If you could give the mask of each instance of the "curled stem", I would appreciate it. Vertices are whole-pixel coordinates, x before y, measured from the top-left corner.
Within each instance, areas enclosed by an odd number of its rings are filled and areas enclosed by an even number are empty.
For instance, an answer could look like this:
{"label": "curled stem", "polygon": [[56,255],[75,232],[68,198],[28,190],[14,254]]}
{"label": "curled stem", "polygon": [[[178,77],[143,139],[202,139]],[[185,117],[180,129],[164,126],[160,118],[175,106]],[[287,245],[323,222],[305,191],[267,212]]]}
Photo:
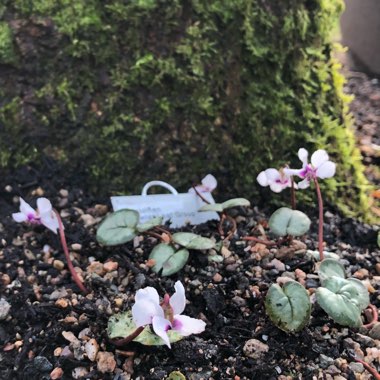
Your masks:
{"label": "curled stem", "polygon": [[160,226],[155,226],[154,229],[157,229],[155,230],[162,232],[160,233],[164,233],[169,236],[171,242],[172,240],[172,235],[169,231],[164,228],[163,228]]}
{"label": "curled stem", "polygon": [[316,177],[314,177],[314,182],[317,194],[319,211],[319,218],[318,239],[318,248],[320,257],[320,261],[324,261],[323,246],[323,201],[318,181]]}
{"label": "curled stem", "polygon": [[127,344],[133,340],[139,335],[141,334],[145,327],[146,326],[141,326],[137,328],[136,329],[133,333],[126,337],[121,339],[112,339],[111,342],[113,344],[116,346],[123,346]]}
{"label": "curled stem", "polygon": [[206,203],[206,204],[210,204],[210,202],[204,198],[201,194],[196,188],[196,186],[192,186],[192,187],[197,195],[202,199],[202,201]]}
{"label": "curled stem", "polygon": [[372,320],[367,324],[363,325],[363,327],[368,329],[372,328],[374,324],[378,321],[378,311],[377,307],[371,304],[369,304],[368,307],[372,312]]}
{"label": "curled stem", "polygon": [[232,225],[232,227],[228,233],[226,237],[227,241],[228,240],[236,233],[237,229],[237,225],[236,220],[232,217],[228,215],[227,214],[225,219],[229,221]]}
{"label": "curled stem", "polygon": [[72,263],[67,245],[66,239],[63,226],[62,220],[57,210],[54,210],[55,213],[57,217],[59,226],[59,232],[62,248],[63,248],[68,267],[70,271],[72,278],[81,291],[86,294],[89,293],[89,292],[83,284],[81,280]]}
{"label": "curled stem", "polygon": [[162,240],[160,241],[165,242],[165,239],[159,234],[153,231],[147,230],[142,233],[156,238],[157,239]]}

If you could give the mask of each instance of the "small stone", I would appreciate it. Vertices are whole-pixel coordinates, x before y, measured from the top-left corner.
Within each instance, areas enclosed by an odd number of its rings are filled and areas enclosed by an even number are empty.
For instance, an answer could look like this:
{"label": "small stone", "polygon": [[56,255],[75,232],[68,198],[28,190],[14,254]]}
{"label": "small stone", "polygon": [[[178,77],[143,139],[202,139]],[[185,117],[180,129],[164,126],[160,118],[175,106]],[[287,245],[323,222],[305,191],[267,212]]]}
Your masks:
{"label": "small stone", "polygon": [[325,372],[328,374],[332,375],[334,375],[332,376],[337,375],[341,373],[341,370],[334,365],[330,365],[326,370]]}
{"label": "small stone", "polygon": [[28,260],[36,260],[36,257],[33,252],[28,249],[25,249],[24,252],[25,255]]}
{"label": "small stone", "polygon": [[237,306],[242,307],[246,305],[246,300],[239,296],[235,296],[232,298],[232,302],[237,305]]}
{"label": "small stone", "polygon": [[62,189],[59,191],[59,195],[64,198],[67,198],[69,194],[69,191],[65,189]]}
{"label": "small stone", "polygon": [[369,336],[373,339],[375,339],[380,340],[380,322],[376,322],[369,332]]}
{"label": "small stone", "polygon": [[107,205],[97,204],[94,207],[94,208],[99,216],[103,216],[107,214],[108,212],[108,207]]}
{"label": "small stone", "polygon": [[57,347],[54,351],[54,356],[58,357],[59,355],[60,357],[63,350],[61,347]]}
{"label": "small stone", "polygon": [[94,226],[92,225],[96,224],[96,220],[92,215],[88,214],[83,214],[82,216],[81,214],[80,220],[82,220],[83,221],[85,226],[87,227]]}
{"label": "small stone", "polygon": [[280,272],[284,272],[286,268],[284,263],[279,260],[276,258],[269,262],[269,265],[271,265],[277,270]]}
{"label": "small stone", "polygon": [[295,281],[289,277],[287,277],[281,276],[276,278],[276,283],[280,285],[283,285],[288,282],[293,281]]}
{"label": "small stone", "polygon": [[113,353],[109,352],[99,352],[97,356],[97,368],[101,373],[113,372],[116,366],[116,361],[115,361]]}
{"label": "small stone", "polygon": [[1,283],[5,286],[9,285],[11,282],[10,276],[7,274],[2,274],[0,278],[0,283]]}
{"label": "small stone", "polygon": [[320,367],[324,369],[328,368],[331,364],[332,366],[334,362],[334,359],[323,354],[320,354],[319,359],[320,363]]}
{"label": "small stone", "polygon": [[37,370],[41,371],[42,372],[47,372],[52,370],[53,366],[47,358],[42,356],[38,356],[34,358],[33,363]]}
{"label": "small stone", "polygon": [[97,261],[94,261],[86,268],[87,272],[91,273],[95,273],[100,276],[103,276],[105,273],[104,265],[101,263]]}
{"label": "small stone", "polygon": [[88,370],[84,367],[76,367],[72,372],[72,377],[75,379],[84,379],[88,374]]}
{"label": "small stone", "polygon": [[380,276],[380,263],[378,263],[375,265],[376,271]]}
{"label": "small stone", "polygon": [[58,270],[61,271],[65,266],[64,262],[63,262],[60,260],[54,260],[53,263],[53,267]]}
{"label": "small stone", "polygon": [[61,299],[56,300],[55,305],[61,308],[63,308],[63,309],[68,307],[69,306],[69,302],[68,300],[64,298],[59,298]]}
{"label": "small stone", "polygon": [[123,305],[124,300],[121,298],[115,298],[114,300],[116,307],[120,307],[119,308]]}
{"label": "small stone", "polygon": [[49,296],[49,300],[53,301],[61,298],[65,298],[69,295],[68,294],[66,290],[67,289],[60,289],[53,291]]}
{"label": "small stone", "polygon": [[355,340],[359,343],[368,347],[372,347],[376,345],[375,340],[370,337],[369,336],[358,333],[356,334],[355,335]]}
{"label": "small stone", "polygon": [[0,320],[2,320],[6,319],[8,315],[11,308],[11,305],[3,298],[1,298],[0,301]]}
{"label": "small stone", "polygon": [[54,368],[52,372],[50,374],[50,379],[52,380],[56,380],[62,378],[62,377],[64,373],[62,369],[63,368],[57,367],[55,368]]}
{"label": "small stone", "polygon": [[114,271],[118,269],[118,264],[119,266],[118,262],[110,261],[106,261],[108,262],[104,263],[103,267],[106,272],[110,272]]}
{"label": "small stone", "polygon": [[243,348],[244,355],[251,358],[256,359],[262,359],[269,350],[269,346],[266,344],[256,339],[251,339],[247,341],[246,342]]}
{"label": "small stone", "polygon": [[97,355],[99,350],[99,346],[96,340],[94,339],[90,339],[85,345],[85,349],[87,356],[91,361],[95,361]]}
{"label": "small stone", "polygon": [[44,195],[44,191],[41,187],[37,187],[39,188],[33,190],[31,194],[34,196],[41,197]]}
{"label": "small stone", "polygon": [[223,278],[219,273],[215,273],[213,277],[213,281],[217,283],[221,282],[223,279]]}
{"label": "small stone", "polygon": [[71,331],[63,331],[62,334],[63,337],[71,343],[78,343],[79,341]]}
{"label": "small stone", "polygon": [[363,268],[360,269],[353,274],[353,276],[360,280],[361,280],[368,277],[369,275],[369,271],[367,269]]}
{"label": "small stone", "polygon": [[349,365],[350,369],[355,373],[363,373],[364,371],[364,367],[361,363],[355,362],[351,362]]}
{"label": "small stone", "polygon": [[76,251],[80,251],[82,249],[82,245],[78,243],[73,243],[71,246],[72,250]]}

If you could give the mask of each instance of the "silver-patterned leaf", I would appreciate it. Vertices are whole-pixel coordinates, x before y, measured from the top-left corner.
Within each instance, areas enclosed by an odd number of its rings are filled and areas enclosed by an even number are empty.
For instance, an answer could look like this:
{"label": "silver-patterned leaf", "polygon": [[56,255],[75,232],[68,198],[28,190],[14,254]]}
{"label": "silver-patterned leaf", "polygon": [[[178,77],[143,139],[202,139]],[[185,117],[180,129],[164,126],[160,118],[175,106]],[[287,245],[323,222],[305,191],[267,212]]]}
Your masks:
{"label": "silver-patterned leaf", "polygon": [[178,244],[188,249],[200,250],[204,250],[214,248],[215,244],[211,239],[203,237],[200,236],[192,233],[184,232],[179,232],[172,235],[173,241]]}

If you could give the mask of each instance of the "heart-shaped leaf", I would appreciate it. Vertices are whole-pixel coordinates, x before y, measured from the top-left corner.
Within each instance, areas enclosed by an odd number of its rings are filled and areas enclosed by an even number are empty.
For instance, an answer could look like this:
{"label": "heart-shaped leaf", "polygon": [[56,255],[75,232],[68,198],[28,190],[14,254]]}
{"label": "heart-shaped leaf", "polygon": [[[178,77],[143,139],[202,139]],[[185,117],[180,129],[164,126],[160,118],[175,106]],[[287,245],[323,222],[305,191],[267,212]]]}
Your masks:
{"label": "heart-shaped leaf", "polygon": [[179,232],[172,235],[172,238],[174,242],[188,249],[203,250],[214,248],[215,244],[211,239],[203,237],[200,236],[192,233],[184,232]]}
{"label": "heart-shaped leaf", "polygon": [[306,325],[310,319],[311,305],[308,293],[302,285],[294,281],[288,281],[282,288],[277,284],[272,284],[269,289],[265,300],[266,312],[275,325],[284,331],[289,332],[294,332],[302,330]]}
{"label": "heart-shaped leaf", "polygon": [[244,198],[235,198],[226,201],[222,203],[222,206],[224,210],[230,208],[240,206],[244,207],[247,206],[247,207],[250,206],[250,201]]}
{"label": "heart-shaped leaf", "polygon": [[179,371],[174,371],[169,374],[169,376],[165,379],[168,380],[186,380],[186,377]]}
{"label": "heart-shaped leaf", "polygon": [[346,277],[345,272],[344,266],[338,261],[334,259],[329,258],[325,258],[320,264],[318,272],[319,277],[322,285],[325,286],[324,284],[327,279],[333,277],[339,277],[344,279]]}
{"label": "heart-shaped leaf", "polygon": [[214,203],[216,204],[207,204],[202,206],[198,211],[210,211],[219,212],[219,213],[223,212],[223,208],[222,204],[218,203]]}
{"label": "heart-shaped leaf", "polygon": [[284,236],[288,235],[297,236],[302,236],[309,230],[311,222],[307,215],[300,211],[291,209],[286,207],[282,207],[274,212],[270,218],[268,224],[274,234],[278,236]]}
{"label": "heart-shaped leaf", "polygon": [[144,223],[141,223],[136,226],[137,231],[140,232],[144,232],[162,224],[163,218],[164,217],[155,217]]}
{"label": "heart-shaped leaf", "polygon": [[162,243],[153,248],[149,258],[155,261],[155,265],[151,268],[155,273],[159,273],[162,269],[162,276],[169,276],[177,272],[183,268],[187,261],[189,256],[189,253],[187,249],[183,249],[176,251],[172,246]]}
{"label": "heart-shaped leaf", "polygon": [[316,297],[317,301],[324,311],[336,322],[344,326],[355,327],[361,326],[362,322],[360,318],[361,311],[369,304],[368,290],[366,295],[364,290],[356,281],[348,280],[338,277],[330,277],[324,281],[324,287],[321,287],[316,290]]}
{"label": "heart-shaped leaf", "polygon": [[107,216],[102,222],[99,226],[97,232],[96,237],[98,242],[104,245],[117,245],[125,243],[133,239],[136,235],[136,227],[138,223],[139,219],[139,213],[134,210],[123,209],[115,212]]}
{"label": "heart-shaped leaf", "polygon": [[[136,326],[132,318],[131,311],[124,312],[114,315],[109,319],[107,329],[108,336],[112,339],[117,338],[124,338],[130,335],[136,330]],[[141,334],[140,334],[132,341],[138,342],[142,344],[150,346],[155,345],[165,345],[165,342],[157,335],[151,330],[150,326],[146,326]],[[177,342],[183,338],[179,333],[174,330],[168,330],[168,336],[171,343]]]}

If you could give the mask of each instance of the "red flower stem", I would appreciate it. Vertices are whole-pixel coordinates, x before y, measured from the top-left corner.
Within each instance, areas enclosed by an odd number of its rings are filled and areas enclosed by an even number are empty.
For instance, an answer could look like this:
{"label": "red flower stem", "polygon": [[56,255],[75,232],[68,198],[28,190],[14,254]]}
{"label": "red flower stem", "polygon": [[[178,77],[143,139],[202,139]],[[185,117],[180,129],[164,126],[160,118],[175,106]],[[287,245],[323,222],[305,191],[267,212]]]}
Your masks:
{"label": "red flower stem", "polygon": [[368,308],[370,308],[372,312],[372,321],[367,324],[363,325],[363,327],[368,329],[372,328],[372,327],[378,320],[378,311],[377,307],[369,303]]}
{"label": "red flower stem", "polygon": [[131,334],[125,338],[119,339],[115,339],[111,340],[112,344],[113,344],[116,346],[123,346],[127,344],[137,337],[137,336],[141,334],[145,327],[146,326],[140,326]]}
{"label": "red flower stem", "polygon": [[296,208],[296,204],[295,187],[293,177],[291,177],[291,206],[294,211]]}
{"label": "red flower stem", "polygon": [[68,267],[70,271],[73,280],[83,293],[88,294],[89,292],[83,284],[76,271],[72,263],[69,253],[63,226],[62,220],[59,214],[55,209],[54,211],[57,217],[59,226],[59,232],[62,248],[63,248]]}
{"label": "red flower stem", "polygon": [[372,367],[366,362],[356,358],[354,358],[355,361],[360,363],[364,366],[367,371],[371,373],[375,380],[380,380],[380,374]]}
{"label": "red flower stem", "polygon": [[222,227],[223,225],[223,223],[226,217],[226,214],[224,213],[219,213],[220,220],[218,226],[218,231],[220,235],[220,236],[224,236],[224,232]]}
{"label": "red flower stem", "polygon": [[202,201],[206,203],[206,204],[210,204],[210,202],[204,198],[201,194],[196,188],[197,187],[193,186],[192,187],[197,195],[202,199]]}
{"label": "red flower stem", "polygon": [[319,215],[319,219],[318,240],[318,246],[320,258],[320,262],[324,260],[323,247],[323,201],[318,181],[316,177],[314,177],[314,182],[317,194],[318,199]]}

